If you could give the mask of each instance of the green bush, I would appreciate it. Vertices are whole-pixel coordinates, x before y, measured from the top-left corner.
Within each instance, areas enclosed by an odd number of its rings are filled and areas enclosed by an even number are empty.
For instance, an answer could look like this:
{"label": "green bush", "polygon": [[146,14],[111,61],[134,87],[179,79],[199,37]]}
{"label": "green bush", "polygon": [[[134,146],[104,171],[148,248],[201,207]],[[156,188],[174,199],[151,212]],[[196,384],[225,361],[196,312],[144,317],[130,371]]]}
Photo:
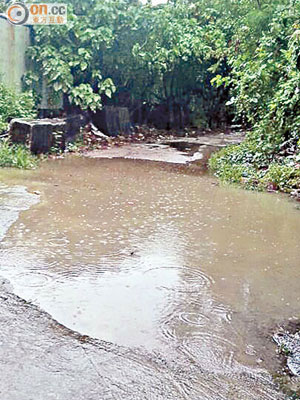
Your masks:
{"label": "green bush", "polygon": [[239,145],[230,146],[214,154],[209,161],[209,167],[222,182],[233,184],[237,184],[249,189],[256,189],[260,190],[269,189],[287,192],[300,188],[300,154],[296,154],[288,157],[280,155],[271,145],[267,146],[266,142],[267,149],[265,149],[263,143],[260,148],[259,145],[248,138],[245,142]]}
{"label": "green bush", "polygon": [[226,183],[242,185],[250,189],[254,188],[256,186],[258,179],[258,174],[255,168],[251,164],[250,162],[254,155],[243,145],[236,146],[236,145],[227,147],[216,153],[210,158],[209,163],[210,168],[220,180]]}
{"label": "green bush", "polygon": [[33,96],[31,92],[27,92],[19,94],[16,93],[12,90],[6,87],[4,84],[0,83],[0,132],[6,130],[8,126],[9,119],[14,118],[32,118],[36,117],[35,103]]}
{"label": "green bush", "polygon": [[[214,155],[209,162],[210,167],[221,180],[230,183],[238,183],[245,187],[250,188],[278,190],[288,192],[300,188],[300,151],[299,147],[300,135],[300,25],[299,21],[300,3],[294,1],[274,0],[258,2],[237,2],[237,13],[240,17],[233,24],[230,39],[222,48],[229,67],[228,73],[216,77],[211,81],[217,86],[225,85],[230,88],[231,99],[226,103],[231,109],[236,121],[244,125],[253,128],[241,145],[227,148]],[[232,14],[227,18],[232,22]]]}
{"label": "green bush", "polygon": [[26,146],[22,145],[11,144],[8,139],[0,139],[0,167],[13,167],[23,169],[34,169],[37,165],[37,157],[31,154],[29,150]]}
{"label": "green bush", "polygon": [[297,189],[300,188],[300,170],[295,168],[295,166],[289,165],[280,164],[273,162],[269,167],[266,173],[262,179],[261,182],[264,187],[268,187],[272,186],[275,189],[285,192],[289,192],[293,189]]}

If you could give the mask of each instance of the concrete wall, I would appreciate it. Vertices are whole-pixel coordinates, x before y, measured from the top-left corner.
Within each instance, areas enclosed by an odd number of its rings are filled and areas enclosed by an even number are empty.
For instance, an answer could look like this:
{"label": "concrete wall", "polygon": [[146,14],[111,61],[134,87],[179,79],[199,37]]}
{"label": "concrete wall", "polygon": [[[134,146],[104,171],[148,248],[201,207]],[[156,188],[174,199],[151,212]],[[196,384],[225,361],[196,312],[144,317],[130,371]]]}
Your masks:
{"label": "concrete wall", "polygon": [[25,61],[25,55],[26,49],[30,43],[30,31],[28,27],[22,26],[14,26],[9,23],[4,16],[0,16],[0,80],[10,87],[20,92],[22,89],[21,79],[26,70]]}

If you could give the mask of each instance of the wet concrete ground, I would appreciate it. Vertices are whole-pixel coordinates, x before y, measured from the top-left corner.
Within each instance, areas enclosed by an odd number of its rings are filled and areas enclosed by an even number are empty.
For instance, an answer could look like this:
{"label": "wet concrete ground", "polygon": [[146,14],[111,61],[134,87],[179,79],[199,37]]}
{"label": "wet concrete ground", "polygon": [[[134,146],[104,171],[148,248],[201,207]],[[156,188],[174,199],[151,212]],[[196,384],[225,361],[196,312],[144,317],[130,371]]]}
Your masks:
{"label": "wet concrete ground", "polygon": [[142,354],[104,342],[89,339],[73,332],[55,322],[51,317],[33,305],[29,304],[12,294],[2,281],[0,291],[0,322],[1,326],[0,339],[0,399],[5,400],[67,400],[146,399],[178,399],[183,398],[177,385],[176,372],[166,366],[162,360],[155,360],[146,354]]}
{"label": "wet concrete ground", "polygon": [[212,153],[228,145],[240,143],[243,140],[244,136],[239,134],[217,134],[213,135],[200,136],[196,138],[183,138],[171,140],[162,140],[151,144],[130,144],[119,147],[111,147],[107,149],[90,151],[86,153],[86,157],[105,159],[109,159],[118,158],[136,160],[144,160],[184,165],[194,163],[200,163],[203,167]]}
{"label": "wet concrete ground", "polygon": [[[201,370],[193,364],[185,364],[178,358],[166,360],[160,353],[147,353],[91,339],[71,331],[55,322],[50,316],[35,306],[24,301],[11,293],[7,284],[2,280],[0,290],[0,354],[0,395],[2,400],[119,400],[153,400],[157,399],[166,400],[188,399],[192,400],[207,399],[241,400],[254,399],[279,400],[284,398],[272,386],[269,376],[262,374],[262,382],[257,382],[257,378],[245,372],[236,376],[236,382],[230,377],[222,392],[218,393],[218,376]],[[261,383],[268,386],[268,394],[262,392]],[[242,381],[246,388],[236,390],[237,380],[240,388]],[[197,389],[194,385],[199,379],[203,384]],[[246,394],[250,389],[252,393],[251,398]],[[207,392],[203,398],[203,390]]]}

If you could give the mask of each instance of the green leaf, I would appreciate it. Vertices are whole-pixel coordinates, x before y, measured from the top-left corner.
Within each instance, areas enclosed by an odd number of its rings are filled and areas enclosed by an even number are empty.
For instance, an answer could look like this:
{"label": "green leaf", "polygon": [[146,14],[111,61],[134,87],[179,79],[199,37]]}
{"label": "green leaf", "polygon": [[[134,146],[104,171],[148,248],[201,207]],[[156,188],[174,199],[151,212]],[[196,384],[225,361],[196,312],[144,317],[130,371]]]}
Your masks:
{"label": "green leaf", "polygon": [[83,62],[80,63],[80,65],[81,71],[85,71],[87,69],[88,65],[87,63],[83,61]]}
{"label": "green leaf", "polygon": [[53,86],[53,87],[56,92],[61,90],[62,88],[62,83],[60,82],[55,82]]}
{"label": "green leaf", "polygon": [[105,91],[105,95],[110,98],[111,98],[112,94],[112,93],[111,89],[106,89]]}

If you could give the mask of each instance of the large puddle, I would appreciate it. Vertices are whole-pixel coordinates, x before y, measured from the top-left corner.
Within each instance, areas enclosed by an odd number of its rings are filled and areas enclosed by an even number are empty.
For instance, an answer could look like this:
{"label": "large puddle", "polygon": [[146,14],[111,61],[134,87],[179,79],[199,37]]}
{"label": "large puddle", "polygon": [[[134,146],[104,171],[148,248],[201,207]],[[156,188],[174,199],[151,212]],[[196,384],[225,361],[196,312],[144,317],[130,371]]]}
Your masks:
{"label": "large puddle", "polygon": [[[132,348],[142,348],[180,365],[181,361],[192,366],[195,376],[190,377],[198,393],[197,399],[279,399],[273,391],[269,374],[277,367],[275,348],[268,335],[276,324],[299,315],[300,285],[299,259],[300,241],[300,212],[285,198],[273,195],[254,193],[216,185],[214,180],[206,176],[195,176],[150,163],[125,160],[102,160],[71,158],[64,160],[44,163],[40,169],[32,172],[0,170],[0,179],[5,185],[0,186],[0,225],[7,226],[16,220],[17,212],[28,208],[8,231],[1,242],[0,261],[0,275],[10,281],[16,294],[46,310],[59,322],[80,333]],[[40,202],[36,204],[37,195],[30,195],[16,185],[26,186],[30,192],[41,191]],[[241,375],[257,382],[253,387],[241,380]],[[209,381],[198,378],[199,372],[213,375]]]}

